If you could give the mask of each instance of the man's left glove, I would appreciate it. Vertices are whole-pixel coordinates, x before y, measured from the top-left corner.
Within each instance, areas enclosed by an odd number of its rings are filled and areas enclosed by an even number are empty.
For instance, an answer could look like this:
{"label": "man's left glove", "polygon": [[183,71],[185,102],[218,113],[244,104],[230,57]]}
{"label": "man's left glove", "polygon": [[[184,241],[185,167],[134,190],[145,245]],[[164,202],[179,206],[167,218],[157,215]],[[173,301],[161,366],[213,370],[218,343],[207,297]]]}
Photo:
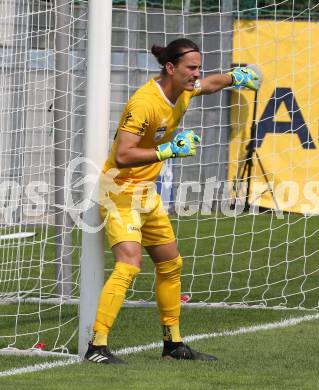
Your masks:
{"label": "man's left glove", "polygon": [[232,86],[236,87],[234,88],[238,88],[245,87],[254,90],[258,90],[260,85],[259,78],[255,71],[252,68],[248,67],[235,67],[234,70],[226,74],[232,75],[231,76],[233,80]]}

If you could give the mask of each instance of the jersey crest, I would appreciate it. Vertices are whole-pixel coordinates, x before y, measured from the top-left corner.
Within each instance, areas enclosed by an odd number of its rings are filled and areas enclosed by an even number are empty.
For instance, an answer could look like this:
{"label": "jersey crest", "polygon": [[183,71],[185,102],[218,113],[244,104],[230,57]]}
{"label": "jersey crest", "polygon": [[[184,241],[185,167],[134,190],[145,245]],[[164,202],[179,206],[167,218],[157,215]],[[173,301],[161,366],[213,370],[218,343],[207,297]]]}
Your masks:
{"label": "jersey crest", "polygon": [[154,136],[154,142],[159,142],[164,136],[167,129],[167,120],[164,118],[161,120],[160,127],[156,129]]}
{"label": "jersey crest", "polygon": [[157,129],[156,130],[156,131],[154,135],[154,140],[155,142],[159,142],[164,136],[167,128],[165,127],[161,127]]}

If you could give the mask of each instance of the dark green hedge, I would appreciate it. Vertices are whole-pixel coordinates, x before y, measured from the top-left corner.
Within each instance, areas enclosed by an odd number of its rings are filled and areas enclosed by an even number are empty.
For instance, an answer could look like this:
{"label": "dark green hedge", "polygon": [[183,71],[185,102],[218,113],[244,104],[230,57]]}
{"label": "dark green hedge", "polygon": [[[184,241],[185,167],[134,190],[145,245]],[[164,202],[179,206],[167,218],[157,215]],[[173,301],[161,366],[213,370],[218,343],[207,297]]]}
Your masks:
{"label": "dark green hedge", "polygon": [[[285,18],[308,19],[319,19],[319,5],[317,1],[301,0],[297,1],[268,0],[233,0],[233,12],[242,18],[276,18],[280,19]],[[203,12],[220,12],[223,0],[192,0],[188,1],[184,0],[137,0],[138,9],[153,9],[165,11],[181,11],[194,13]],[[133,0],[113,0],[113,7],[126,7],[128,1]],[[188,4],[188,10],[186,8]]]}

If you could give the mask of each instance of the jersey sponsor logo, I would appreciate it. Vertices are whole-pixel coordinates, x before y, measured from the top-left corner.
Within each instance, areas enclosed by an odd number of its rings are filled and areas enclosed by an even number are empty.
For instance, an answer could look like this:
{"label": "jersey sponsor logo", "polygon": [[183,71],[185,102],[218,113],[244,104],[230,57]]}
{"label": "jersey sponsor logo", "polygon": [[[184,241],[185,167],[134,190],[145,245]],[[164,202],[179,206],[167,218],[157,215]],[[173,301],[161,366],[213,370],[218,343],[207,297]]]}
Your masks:
{"label": "jersey sponsor logo", "polygon": [[134,226],[134,225],[129,224],[128,223],[127,228],[128,233],[139,232],[140,232],[140,228],[138,226]]}

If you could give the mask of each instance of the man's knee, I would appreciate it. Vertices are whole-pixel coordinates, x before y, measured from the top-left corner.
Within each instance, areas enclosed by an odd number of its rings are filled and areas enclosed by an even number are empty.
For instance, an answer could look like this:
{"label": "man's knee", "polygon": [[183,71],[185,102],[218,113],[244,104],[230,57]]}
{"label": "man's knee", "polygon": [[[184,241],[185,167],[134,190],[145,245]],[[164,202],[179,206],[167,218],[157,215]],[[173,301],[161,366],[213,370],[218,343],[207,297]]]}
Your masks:
{"label": "man's knee", "polygon": [[167,277],[165,278],[180,276],[181,271],[183,262],[181,257],[180,255],[175,258],[167,261],[156,263],[156,272],[163,277]]}
{"label": "man's knee", "polygon": [[112,247],[113,254],[116,261],[122,262],[133,265],[139,268],[141,267],[142,257],[142,249],[140,243],[132,241],[133,242],[122,242],[117,244]]}

